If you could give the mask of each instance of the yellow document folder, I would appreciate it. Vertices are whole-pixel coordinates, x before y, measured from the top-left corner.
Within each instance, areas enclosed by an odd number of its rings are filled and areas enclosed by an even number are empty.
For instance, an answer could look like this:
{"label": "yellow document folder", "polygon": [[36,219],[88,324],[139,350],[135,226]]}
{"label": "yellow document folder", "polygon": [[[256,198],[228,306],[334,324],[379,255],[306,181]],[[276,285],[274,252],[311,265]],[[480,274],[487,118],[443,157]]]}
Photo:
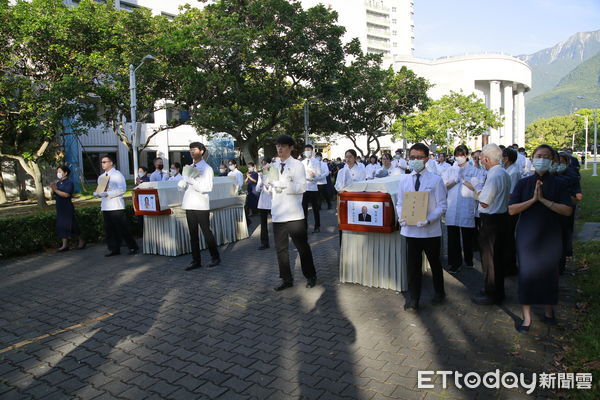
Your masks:
{"label": "yellow document folder", "polygon": [[98,183],[97,187],[95,191],[97,193],[101,193],[107,191],[109,181],[110,177],[106,175],[102,175]]}
{"label": "yellow document folder", "polygon": [[416,191],[414,192],[405,192],[403,196],[402,207],[402,213],[401,218],[407,222],[407,225],[415,225],[419,222],[426,221],[427,217],[428,201],[429,192],[425,191]]}

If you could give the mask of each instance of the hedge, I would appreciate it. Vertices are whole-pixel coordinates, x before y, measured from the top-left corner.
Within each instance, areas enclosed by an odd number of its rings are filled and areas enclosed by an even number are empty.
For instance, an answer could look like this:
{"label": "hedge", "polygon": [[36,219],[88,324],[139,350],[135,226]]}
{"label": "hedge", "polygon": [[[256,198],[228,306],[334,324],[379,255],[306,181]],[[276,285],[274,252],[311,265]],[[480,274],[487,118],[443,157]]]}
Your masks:
{"label": "hedge", "polygon": [[[0,243],[0,258],[5,258],[29,254],[60,246],[60,239],[56,237],[55,229],[56,219],[56,210],[50,210],[31,215],[4,218],[0,220],[0,230],[3,234],[4,239]],[[88,242],[98,242],[103,240],[104,233],[103,218],[99,204],[95,205],[76,208],[76,216],[83,238]],[[134,213],[132,205],[126,205],[126,212],[134,237],[142,234],[142,227]]]}

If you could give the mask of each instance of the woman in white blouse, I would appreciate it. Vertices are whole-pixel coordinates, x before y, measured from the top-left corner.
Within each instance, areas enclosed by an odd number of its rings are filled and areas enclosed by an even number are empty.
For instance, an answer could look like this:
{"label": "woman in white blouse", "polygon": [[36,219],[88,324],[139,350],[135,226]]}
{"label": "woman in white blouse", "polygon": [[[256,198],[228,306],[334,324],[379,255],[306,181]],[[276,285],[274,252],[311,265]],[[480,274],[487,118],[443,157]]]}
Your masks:
{"label": "woman in white blouse", "polygon": [[171,164],[170,171],[170,175],[169,181],[177,181],[182,180],[181,170],[182,168],[180,163],[176,162]]}
{"label": "woman in white blouse", "polygon": [[[354,149],[350,149],[345,152],[345,158],[346,164],[338,173],[335,185],[335,189],[339,192],[343,191],[347,187],[351,185],[355,182],[366,180],[366,173],[364,165],[360,163],[357,163],[357,154]],[[338,225],[339,223],[339,195],[337,200],[338,218]],[[342,236],[342,231],[339,230],[340,244],[341,246]]]}
{"label": "woman in white blouse", "polygon": [[384,153],[382,156],[382,162],[383,166],[378,170],[377,170],[375,174],[375,178],[380,178],[388,176],[404,174],[404,171],[399,167],[395,167],[392,161],[392,157],[390,153]]}
{"label": "woman in white blouse", "polygon": [[369,159],[369,163],[365,166],[366,179],[373,179],[375,178],[375,174],[380,168],[381,170],[381,165],[377,162],[377,158],[375,155],[371,155]]}
{"label": "woman in white blouse", "polygon": [[447,199],[446,223],[448,236],[448,272],[457,273],[462,264],[464,252],[464,261],[467,266],[473,266],[473,245],[476,237],[475,220],[475,212],[477,204],[472,192],[463,184],[466,182],[473,186],[478,186],[478,171],[468,163],[469,149],[464,145],[459,145],[454,151],[455,163],[452,167],[446,168],[441,175],[448,192]]}

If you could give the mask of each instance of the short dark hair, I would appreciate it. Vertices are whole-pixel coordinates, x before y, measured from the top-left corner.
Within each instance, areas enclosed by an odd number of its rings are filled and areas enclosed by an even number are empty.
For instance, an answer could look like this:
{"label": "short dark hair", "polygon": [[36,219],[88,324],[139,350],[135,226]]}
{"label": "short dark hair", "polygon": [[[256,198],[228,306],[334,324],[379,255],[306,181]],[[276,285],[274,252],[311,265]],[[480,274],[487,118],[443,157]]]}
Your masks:
{"label": "short dark hair", "polygon": [[273,160],[269,157],[263,157],[262,160],[263,161],[267,163],[268,164],[270,164],[272,161]]}
{"label": "short dark hair", "polygon": [[507,157],[511,164],[513,164],[516,162],[517,158],[517,153],[512,147],[508,147],[503,150],[503,157]]}
{"label": "short dark hair", "polygon": [[142,170],[147,173],[148,172],[148,168],[143,166],[139,166],[138,170],[139,169],[143,169]]}
{"label": "short dark hair", "polygon": [[105,158],[108,158],[114,165],[115,161],[114,158],[110,155],[109,154],[105,154],[101,156],[100,159],[101,160]]}
{"label": "short dark hair", "polygon": [[234,159],[228,160],[229,163],[232,163],[237,166],[237,161]]}
{"label": "short dark hair", "polygon": [[173,165],[173,166],[180,171],[181,171],[181,167],[182,168],[180,163],[176,162],[175,162],[171,164]]}
{"label": "short dark hair", "polygon": [[189,144],[189,148],[196,148],[203,151],[204,152],[206,152],[207,149],[206,149],[205,145],[200,142],[193,142]]}
{"label": "short dark hair", "polygon": [[316,153],[317,158],[318,157],[322,157],[322,151],[321,153],[320,151]]}
{"label": "short dark hair", "polygon": [[255,167],[255,163],[253,162],[249,162],[248,161],[247,166],[250,166]]}
{"label": "short dark hair", "polygon": [[507,147],[505,146],[501,144],[502,145],[497,146],[501,149],[503,150]]}
{"label": "short dark hair", "polygon": [[426,155],[424,156],[429,156],[429,149],[425,144],[421,143],[417,143],[410,147],[409,153],[409,155],[412,150],[415,150],[423,152]]}
{"label": "short dark hair", "polygon": [[402,149],[399,149],[395,150],[395,152],[403,153],[403,150]]}
{"label": "short dark hair", "polygon": [[554,159],[555,152],[554,148],[546,144],[541,144],[535,148],[532,154],[532,156],[535,155],[536,152],[541,149],[546,149],[550,151],[552,154]]}
{"label": "short dark hair", "polygon": [[391,161],[392,159],[392,157],[390,153],[384,153],[381,158],[383,159],[385,158]]}
{"label": "short dark hair", "polygon": [[294,140],[291,136],[287,135],[282,135],[278,137],[275,144],[293,146],[295,145],[295,141]]}
{"label": "short dark hair", "polygon": [[346,153],[350,153],[354,158],[357,158],[357,154],[355,150],[353,149],[348,149],[350,150],[346,150],[344,154],[345,155]]}
{"label": "short dark hair", "polygon": [[463,144],[457,146],[454,151],[454,156],[457,156],[458,153],[463,154],[468,156],[469,154],[469,150],[467,146]]}
{"label": "short dark hair", "polygon": [[153,161],[159,160],[163,161],[164,160],[160,157],[156,157],[156,159],[155,157]]}
{"label": "short dark hair", "polygon": [[312,144],[308,144],[308,143],[304,145],[304,148],[310,148],[311,150],[314,149],[314,148]]}
{"label": "short dark hair", "polygon": [[70,175],[71,171],[69,167],[66,165],[61,165],[56,169],[60,169],[68,175]]}
{"label": "short dark hair", "polygon": [[517,149],[519,150],[517,151],[525,153],[525,148],[521,147]]}

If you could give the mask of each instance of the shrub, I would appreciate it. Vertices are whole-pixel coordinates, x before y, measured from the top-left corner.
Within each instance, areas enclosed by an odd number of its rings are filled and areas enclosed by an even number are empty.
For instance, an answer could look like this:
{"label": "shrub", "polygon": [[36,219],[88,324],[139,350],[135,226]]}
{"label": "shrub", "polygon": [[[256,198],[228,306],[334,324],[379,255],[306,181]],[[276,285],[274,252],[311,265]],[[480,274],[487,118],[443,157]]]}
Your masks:
{"label": "shrub", "polygon": [[[4,258],[34,253],[50,248],[57,248],[60,244],[60,239],[56,237],[55,229],[56,217],[56,210],[47,210],[34,214],[0,219],[0,232],[5,233],[5,239],[0,242],[0,258]],[[98,242],[103,240],[104,235],[103,217],[99,205],[76,208],[76,218],[84,239],[88,242]],[[134,214],[132,205],[126,205],[126,212],[132,233],[136,236],[142,235],[141,225]]]}

